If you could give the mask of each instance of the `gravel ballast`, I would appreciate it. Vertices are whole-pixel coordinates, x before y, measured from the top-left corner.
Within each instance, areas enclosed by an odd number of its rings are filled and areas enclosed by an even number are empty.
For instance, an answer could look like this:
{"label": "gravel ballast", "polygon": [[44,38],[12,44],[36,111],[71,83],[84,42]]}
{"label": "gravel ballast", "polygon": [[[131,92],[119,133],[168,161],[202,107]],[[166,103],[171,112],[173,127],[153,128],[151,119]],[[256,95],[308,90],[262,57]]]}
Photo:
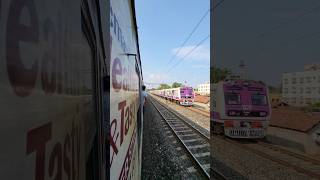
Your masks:
{"label": "gravel ballast", "polygon": [[146,103],[146,107],[144,116],[143,131],[142,163],[142,179],[201,179],[197,173],[193,172],[192,164],[184,150],[179,143],[176,138],[158,112],[151,103],[149,98]]}
{"label": "gravel ballast", "polygon": [[174,110],[183,116],[188,118],[189,119],[193,122],[197,124],[208,131],[209,131],[210,127],[210,118],[202,115],[202,114],[197,113],[183,107],[177,104],[156,96],[154,95],[150,95],[154,98],[160,102],[164,104],[169,108],[173,109]]}

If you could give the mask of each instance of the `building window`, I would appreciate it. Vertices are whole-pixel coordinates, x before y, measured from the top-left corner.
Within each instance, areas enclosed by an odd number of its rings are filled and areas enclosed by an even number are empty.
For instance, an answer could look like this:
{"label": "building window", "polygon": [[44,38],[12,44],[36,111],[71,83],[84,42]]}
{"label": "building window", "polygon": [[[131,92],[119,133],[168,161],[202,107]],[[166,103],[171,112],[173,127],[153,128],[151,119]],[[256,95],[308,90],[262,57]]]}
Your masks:
{"label": "building window", "polygon": [[282,93],[287,94],[288,94],[288,88],[284,88],[284,92]]}
{"label": "building window", "polygon": [[292,87],[292,94],[296,94],[296,87]]}
{"label": "building window", "polygon": [[300,77],[300,82],[301,84],[304,83],[304,78],[302,77]]}
{"label": "building window", "polygon": [[308,87],[306,89],[306,94],[311,94],[311,89],[312,88]]}
{"label": "building window", "polygon": [[304,90],[302,86],[300,89],[300,93],[303,94],[303,90]]}
{"label": "building window", "polygon": [[306,81],[309,83],[311,83],[312,82],[311,77],[306,77]]}
{"label": "building window", "polygon": [[285,78],[284,80],[284,84],[288,84],[288,79]]}
{"label": "building window", "polygon": [[296,84],[296,78],[292,78],[292,84]]}
{"label": "building window", "polygon": [[311,98],[306,98],[305,101],[306,104],[311,104]]}

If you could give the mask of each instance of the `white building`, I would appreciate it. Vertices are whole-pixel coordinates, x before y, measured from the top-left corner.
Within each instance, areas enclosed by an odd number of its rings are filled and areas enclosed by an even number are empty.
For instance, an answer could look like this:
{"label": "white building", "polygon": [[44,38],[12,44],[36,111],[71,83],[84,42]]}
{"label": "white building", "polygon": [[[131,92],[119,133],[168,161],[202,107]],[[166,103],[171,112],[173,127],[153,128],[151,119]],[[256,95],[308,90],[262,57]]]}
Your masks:
{"label": "white building", "polygon": [[295,106],[303,106],[317,102],[320,102],[320,65],[307,65],[304,67],[304,71],[300,72],[284,73],[282,77],[282,96],[284,101],[290,105]]}
{"label": "white building", "polygon": [[199,84],[197,87],[198,91],[197,92],[201,95],[210,95],[210,82],[208,82],[210,81],[206,82],[203,84]]}

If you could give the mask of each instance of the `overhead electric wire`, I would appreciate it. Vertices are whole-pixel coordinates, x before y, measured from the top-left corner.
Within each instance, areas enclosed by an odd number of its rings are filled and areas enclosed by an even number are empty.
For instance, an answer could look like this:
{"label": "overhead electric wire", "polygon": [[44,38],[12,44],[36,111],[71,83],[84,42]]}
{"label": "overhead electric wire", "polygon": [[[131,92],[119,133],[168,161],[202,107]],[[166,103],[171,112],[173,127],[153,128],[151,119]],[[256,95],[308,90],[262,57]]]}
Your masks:
{"label": "overhead electric wire", "polygon": [[203,43],[211,36],[209,35],[207,36],[203,39],[193,48],[183,56],[180,60],[181,61],[179,61],[168,70],[167,73],[168,73],[173,69],[181,62],[195,50]]}
{"label": "overhead electric wire", "polygon": [[[305,8],[301,9],[300,13],[295,17],[293,17],[293,19],[276,24],[266,31],[257,33],[256,35],[256,39],[252,39],[256,41],[260,39],[260,38],[264,38],[267,34],[272,33],[276,33],[276,31],[282,28],[286,27],[291,24],[299,22],[301,20],[307,16],[311,14],[318,13],[320,9],[320,4],[315,4],[315,6],[311,8]],[[305,39],[314,37],[319,35],[320,33],[320,31],[315,31],[317,32],[303,34],[301,35],[300,33],[296,33],[292,39],[278,43],[278,46],[274,46],[276,47],[280,50],[283,50],[283,48],[287,47],[290,45]],[[260,49],[261,54],[259,55],[265,55],[269,53],[264,50],[266,49]]]}
{"label": "overhead electric wire", "polygon": [[317,32],[307,33],[306,33],[296,38],[292,39],[291,40],[280,43],[281,46],[287,46],[293,43],[293,42],[302,40],[310,38],[314,38],[316,36],[320,35],[320,31],[315,31]]}
{"label": "overhead electric wire", "polygon": [[282,28],[283,26],[288,25],[292,23],[295,23],[296,22],[307,15],[317,12],[318,12],[319,9],[320,11],[320,5],[317,6],[312,8],[311,10],[307,9],[302,13],[294,19],[294,20],[281,23],[278,24],[272,27],[269,31],[265,31],[261,33],[260,33],[256,36],[261,37],[262,37],[269,33],[271,33],[278,29]]}
{"label": "overhead electric wire", "polygon": [[201,23],[204,19],[209,13],[210,11],[216,8],[220,5],[221,5],[224,0],[222,0],[218,2],[213,8],[213,9],[208,9],[205,13],[200,19],[196,25],[192,30],[187,37],[180,46],[176,52],[171,58],[168,62],[166,66],[168,66],[175,58],[181,50],[184,45],[186,44],[193,34],[197,29],[200,25]]}
{"label": "overhead electric wire", "polygon": [[182,48],[188,41],[196,30],[207,15],[209,14],[210,10],[210,9],[206,11],[206,12],[201,18],[193,29],[189,34],[187,37],[180,46],[176,52],[171,58],[168,62],[167,65],[167,67],[178,54]]}
{"label": "overhead electric wire", "polygon": [[[266,35],[264,34],[275,32],[275,30],[282,28],[284,26],[288,25],[292,23],[294,23],[306,16],[311,14],[319,12],[320,8],[320,5],[318,5],[310,9],[304,9],[301,14],[296,17],[295,18],[295,19],[291,21],[285,22],[282,23],[277,25],[270,29],[270,31],[266,31],[258,34],[259,37],[262,37]],[[300,35],[300,33],[296,33],[296,38],[291,39],[287,41],[281,42],[279,45],[283,47],[291,44],[296,41],[303,40],[305,39],[314,37],[319,35],[320,33],[320,31],[315,31],[317,32],[307,33]]]}
{"label": "overhead electric wire", "polygon": [[220,3],[221,5],[224,0],[220,0],[217,4],[214,5],[213,9],[210,9],[210,11],[213,10],[219,6],[220,6]]}

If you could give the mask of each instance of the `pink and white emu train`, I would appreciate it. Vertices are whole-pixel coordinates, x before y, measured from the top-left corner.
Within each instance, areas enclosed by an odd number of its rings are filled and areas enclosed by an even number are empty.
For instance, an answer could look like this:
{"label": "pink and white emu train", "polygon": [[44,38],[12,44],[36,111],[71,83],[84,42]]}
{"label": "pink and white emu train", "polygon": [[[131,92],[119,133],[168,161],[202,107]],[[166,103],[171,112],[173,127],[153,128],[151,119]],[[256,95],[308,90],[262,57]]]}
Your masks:
{"label": "pink and white emu train", "polygon": [[212,85],[211,100],[211,128],[214,133],[222,133],[226,136],[233,138],[263,138],[265,137],[271,114],[271,110],[268,95],[268,88],[263,82],[250,80],[226,80]]}

